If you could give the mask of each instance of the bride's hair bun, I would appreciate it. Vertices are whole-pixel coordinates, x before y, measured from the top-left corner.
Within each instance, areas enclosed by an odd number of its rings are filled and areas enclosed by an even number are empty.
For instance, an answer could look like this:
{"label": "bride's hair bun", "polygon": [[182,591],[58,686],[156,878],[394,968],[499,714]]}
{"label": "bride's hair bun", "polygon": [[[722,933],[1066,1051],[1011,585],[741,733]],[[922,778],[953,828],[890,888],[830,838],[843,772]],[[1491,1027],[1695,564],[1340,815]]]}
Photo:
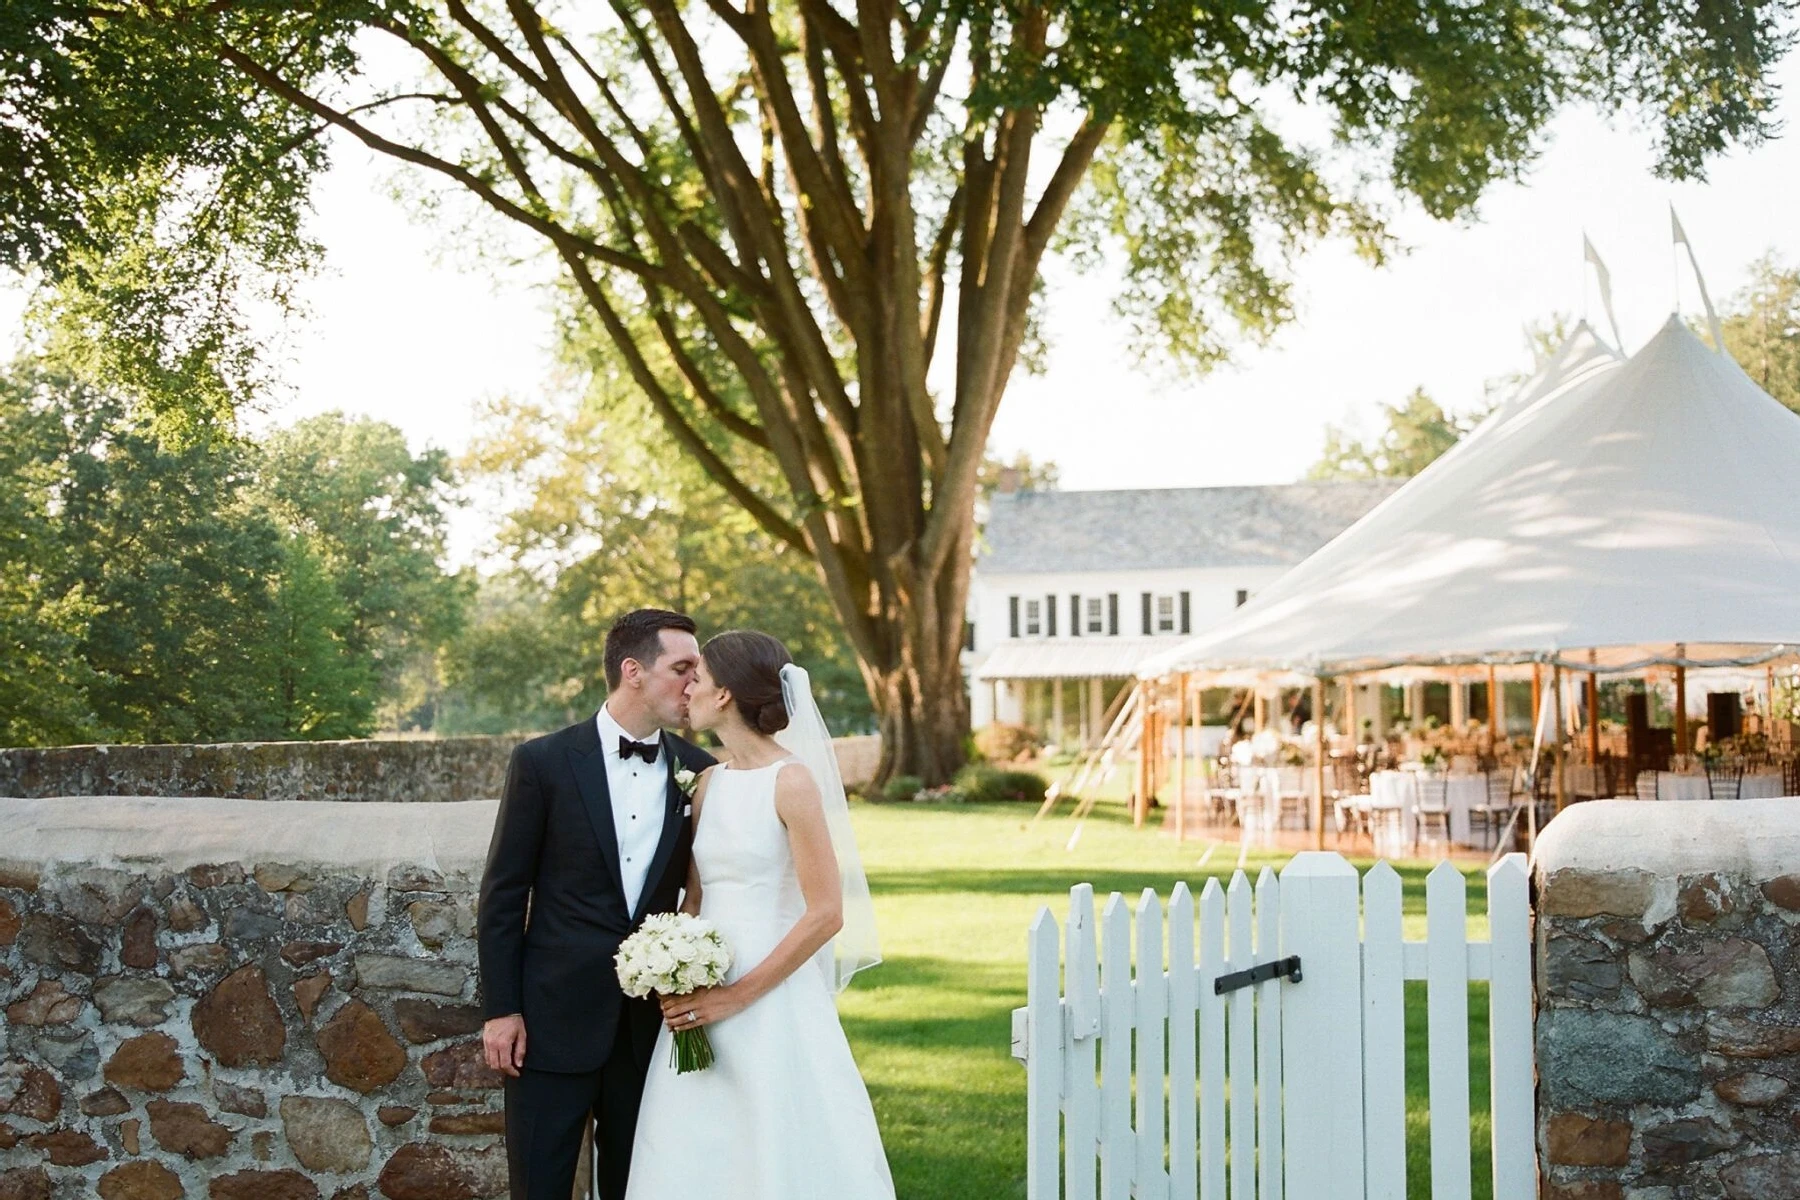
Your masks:
{"label": "bride's hair bun", "polygon": [[786,728],[789,723],[789,715],[783,700],[777,699],[761,706],[754,725],[763,733],[772,735]]}
{"label": "bride's hair bun", "polygon": [[784,644],[768,634],[750,630],[735,630],[721,633],[709,640],[700,652],[714,681],[731,693],[736,707],[748,726],[764,734],[772,735],[788,727],[789,715],[782,695],[781,670],[793,660]]}

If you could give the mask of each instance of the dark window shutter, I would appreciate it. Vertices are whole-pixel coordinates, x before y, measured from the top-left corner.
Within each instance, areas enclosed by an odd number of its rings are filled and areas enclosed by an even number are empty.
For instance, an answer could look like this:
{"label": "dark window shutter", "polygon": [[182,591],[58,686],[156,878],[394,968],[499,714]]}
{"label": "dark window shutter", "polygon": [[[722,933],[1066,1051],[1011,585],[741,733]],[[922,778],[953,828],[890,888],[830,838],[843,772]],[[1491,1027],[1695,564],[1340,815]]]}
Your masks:
{"label": "dark window shutter", "polygon": [[975,649],[975,625],[973,621],[966,621],[965,625],[963,649],[972,653]]}
{"label": "dark window shutter", "polygon": [[1154,631],[1152,607],[1153,601],[1151,593],[1145,591],[1142,595],[1142,631],[1145,636],[1153,635]]}
{"label": "dark window shutter", "polygon": [[1020,635],[1020,608],[1019,597],[1013,595],[1009,600],[1010,637],[1017,639]]}
{"label": "dark window shutter", "polygon": [[1081,600],[1078,594],[1070,594],[1070,636],[1081,636],[1083,632],[1083,624],[1081,608]]}
{"label": "dark window shutter", "polygon": [[1053,637],[1057,636],[1057,597],[1053,594],[1048,594],[1046,598],[1045,627],[1046,636]]}
{"label": "dark window shutter", "polygon": [[1110,636],[1117,636],[1119,632],[1119,598],[1117,593],[1108,593],[1108,631]]}
{"label": "dark window shutter", "polygon": [[1236,592],[1236,606],[1242,606],[1247,602],[1249,595],[1248,589],[1238,589]]}
{"label": "dark window shutter", "polygon": [[1190,634],[1190,593],[1182,590],[1179,594],[1179,629],[1182,634]]}

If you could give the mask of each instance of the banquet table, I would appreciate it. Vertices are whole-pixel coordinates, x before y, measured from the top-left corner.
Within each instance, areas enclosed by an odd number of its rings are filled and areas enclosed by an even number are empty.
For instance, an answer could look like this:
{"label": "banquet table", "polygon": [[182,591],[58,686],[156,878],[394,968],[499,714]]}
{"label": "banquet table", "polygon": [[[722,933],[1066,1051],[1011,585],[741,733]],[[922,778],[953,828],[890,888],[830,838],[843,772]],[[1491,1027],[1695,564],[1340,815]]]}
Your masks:
{"label": "banquet table", "polygon": [[[1683,772],[1657,772],[1657,800],[1707,800],[1711,798],[1708,779],[1704,774]],[[1784,795],[1783,778],[1779,771],[1745,772],[1740,783],[1738,798],[1743,799],[1775,798]]]}
{"label": "banquet table", "polygon": [[[1416,805],[1420,802],[1419,780],[1422,772],[1403,770],[1376,771],[1370,778],[1370,803],[1376,853],[1382,855],[1410,854],[1416,837],[1417,823]],[[1487,802],[1487,779],[1484,774],[1451,774],[1446,777],[1445,799],[1449,812],[1449,839],[1453,844],[1474,845],[1470,810]],[[1382,815],[1398,811],[1398,823]]]}

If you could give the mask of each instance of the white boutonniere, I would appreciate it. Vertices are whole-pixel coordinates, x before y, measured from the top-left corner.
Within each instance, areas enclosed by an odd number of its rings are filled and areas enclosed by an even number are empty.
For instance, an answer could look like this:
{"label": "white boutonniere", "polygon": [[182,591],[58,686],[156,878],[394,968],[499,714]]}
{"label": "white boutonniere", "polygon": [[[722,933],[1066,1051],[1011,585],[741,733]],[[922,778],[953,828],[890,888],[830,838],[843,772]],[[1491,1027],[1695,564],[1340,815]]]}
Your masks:
{"label": "white boutonniere", "polygon": [[678,765],[674,772],[674,780],[677,787],[684,795],[691,798],[697,778],[697,773],[685,766]]}

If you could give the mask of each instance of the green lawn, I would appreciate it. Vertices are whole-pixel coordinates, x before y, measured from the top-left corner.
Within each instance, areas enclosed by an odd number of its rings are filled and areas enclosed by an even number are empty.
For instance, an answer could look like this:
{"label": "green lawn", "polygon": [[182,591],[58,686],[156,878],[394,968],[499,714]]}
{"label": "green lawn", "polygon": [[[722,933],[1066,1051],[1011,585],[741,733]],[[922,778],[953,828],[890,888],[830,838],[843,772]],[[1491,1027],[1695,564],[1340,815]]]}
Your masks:
{"label": "green lawn", "polygon": [[[885,962],[854,983],[840,1001],[844,1021],[877,1109],[900,1200],[990,1199],[1024,1195],[1024,1071],[1009,1055],[1010,1011],[1024,1003],[1026,927],[1041,905],[1064,920],[1069,886],[1090,881],[1101,904],[1112,890],[1134,899],[1147,886],[1165,898],[1179,879],[1196,893],[1210,874],[1226,883],[1236,862],[1236,845],[1221,845],[1202,868],[1203,842],[1179,843],[1152,830],[1134,830],[1120,805],[1102,803],[1085,824],[1075,851],[1064,849],[1073,828],[1067,812],[1032,826],[1028,806],[856,805],[855,820],[880,919]],[[1420,1011],[1408,1029],[1409,1194],[1429,1195],[1422,984],[1409,984],[1409,1007]],[[1478,1165],[1487,1162],[1486,986],[1471,987],[1473,1155]],[[1405,881],[1407,937],[1423,938],[1425,864],[1396,864]],[[1471,867],[1471,938],[1486,938],[1478,871]],[[1253,855],[1246,865],[1252,876],[1265,864],[1279,868],[1286,855]],[[1478,1171],[1476,1198],[1490,1194]]]}

